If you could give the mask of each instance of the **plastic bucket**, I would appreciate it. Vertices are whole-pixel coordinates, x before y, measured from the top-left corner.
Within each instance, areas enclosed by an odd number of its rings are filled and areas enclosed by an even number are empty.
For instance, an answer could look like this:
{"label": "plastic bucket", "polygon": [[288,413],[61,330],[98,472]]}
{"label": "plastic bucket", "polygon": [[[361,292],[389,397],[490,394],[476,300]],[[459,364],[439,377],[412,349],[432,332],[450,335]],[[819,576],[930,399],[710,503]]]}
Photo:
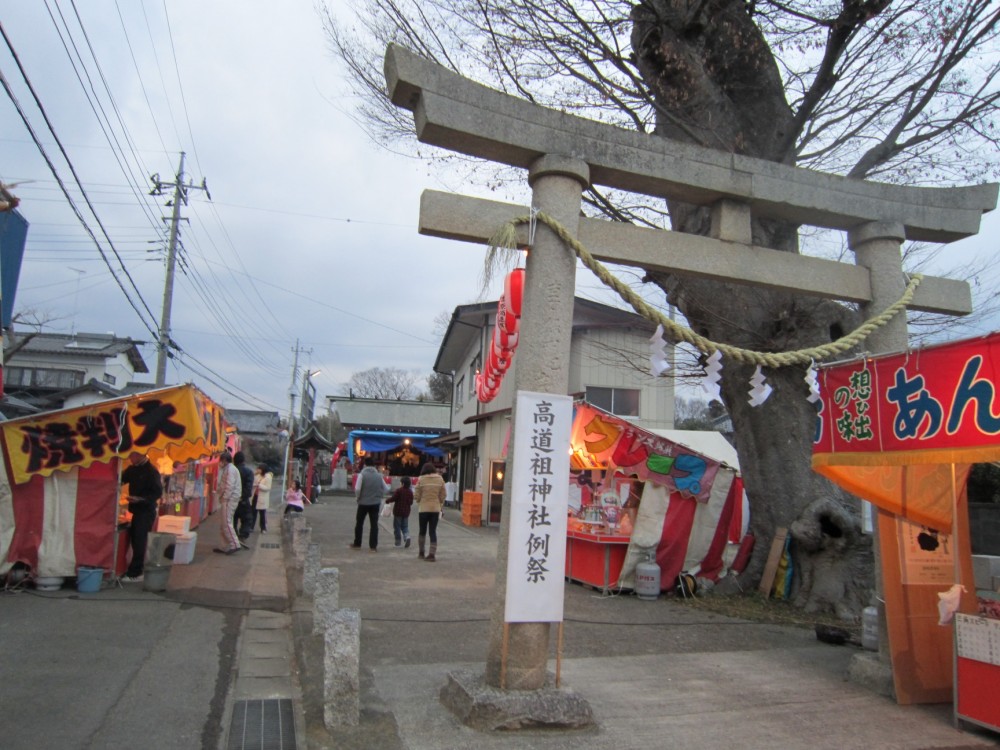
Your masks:
{"label": "plastic bucket", "polygon": [[152,592],[162,592],[166,590],[171,568],[169,565],[152,565],[146,564],[143,574],[143,586],[144,590]]}
{"label": "plastic bucket", "polygon": [[100,589],[104,573],[104,569],[99,567],[79,566],[77,573],[77,590],[81,593],[97,593]]}

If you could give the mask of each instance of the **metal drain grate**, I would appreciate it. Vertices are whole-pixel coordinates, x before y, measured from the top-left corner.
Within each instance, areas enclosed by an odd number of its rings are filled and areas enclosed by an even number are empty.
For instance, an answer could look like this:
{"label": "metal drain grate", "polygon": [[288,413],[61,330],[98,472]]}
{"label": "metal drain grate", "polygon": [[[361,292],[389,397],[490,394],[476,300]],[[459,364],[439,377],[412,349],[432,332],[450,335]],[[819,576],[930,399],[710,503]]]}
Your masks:
{"label": "metal drain grate", "polygon": [[267,699],[265,700],[242,700],[234,703],[227,750],[293,750],[297,747],[294,726],[292,699]]}
{"label": "metal drain grate", "polygon": [[281,545],[278,543],[268,543],[262,542],[258,545],[262,548],[273,549],[279,549]]}

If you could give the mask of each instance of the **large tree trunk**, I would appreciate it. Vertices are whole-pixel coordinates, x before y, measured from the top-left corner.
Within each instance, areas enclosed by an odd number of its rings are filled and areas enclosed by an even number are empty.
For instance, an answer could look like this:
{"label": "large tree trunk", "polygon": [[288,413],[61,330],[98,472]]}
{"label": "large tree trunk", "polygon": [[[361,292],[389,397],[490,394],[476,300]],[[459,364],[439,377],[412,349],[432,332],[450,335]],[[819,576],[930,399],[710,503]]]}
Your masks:
{"label": "large tree trunk", "polygon": [[[784,151],[793,119],[772,54],[749,14],[745,0],[648,0],[634,10],[633,44],[642,73],[661,108],[657,121],[658,135],[771,160],[794,163],[794,153]],[[774,391],[764,406],[751,407],[748,402],[749,381],[755,366],[725,359],[720,392],[733,421],[741,468],[751,506],[751,531],[758,541],[741,583],[746,587],[758,582],[776,527],[792,528],[808,505],[819,498],[849,506],[858,502],[843,495],[811,470],[810,457],[816,422],[816,408],[808,401],[804,367],[789,367],[763,371]],[[661,275],[652,277],[698,332],[710,339],[758,351],[787,351],[829,342],[857,325],[857,313],[839,304],[750,287]],[[845,602],[865,606],[870,576],[856,575],[852,566],[820,565],[805,559],[830,546],[821,539],[815,545],[792,545],[798,569],[815,573],[797,592],[797,600],[814,608],[834,609],[824,595],[812,596],[810,589],[845,592]],[[798,253],[798,226],[754,219],[754,244],[792,253]],[[673,230],[706,235],[710,220],[706,209],[678,203],[668,204]],[[857,512],[836,514],[840,522],[852,527],[836,543],[841,547],[865,540],[857,533]],[[851,550],[842,549],[843,557],[854,559]],[[814,523],[807,513],[800,524]]]}

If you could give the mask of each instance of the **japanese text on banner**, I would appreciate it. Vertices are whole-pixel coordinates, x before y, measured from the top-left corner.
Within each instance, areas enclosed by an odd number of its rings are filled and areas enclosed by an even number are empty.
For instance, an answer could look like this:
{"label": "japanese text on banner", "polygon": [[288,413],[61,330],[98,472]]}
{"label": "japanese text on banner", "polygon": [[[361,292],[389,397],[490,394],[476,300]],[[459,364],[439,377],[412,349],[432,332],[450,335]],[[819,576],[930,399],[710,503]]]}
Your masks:
{"label": "japanese text on banner", "polygon": [[505,618],[507,622],[557,622],[562,620],[567,518],[570,435],[572,424],[572,401],[571,397],[520,391],[517,395],[512,455],[513,461],[508,477],[511,483],[511,497]]}

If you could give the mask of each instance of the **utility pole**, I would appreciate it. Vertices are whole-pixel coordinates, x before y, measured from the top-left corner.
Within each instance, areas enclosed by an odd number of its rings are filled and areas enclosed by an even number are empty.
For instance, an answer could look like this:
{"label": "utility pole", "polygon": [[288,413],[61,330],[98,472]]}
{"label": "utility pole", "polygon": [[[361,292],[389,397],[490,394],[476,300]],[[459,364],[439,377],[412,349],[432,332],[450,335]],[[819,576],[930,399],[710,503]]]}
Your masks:
{"label": "utility pole", "polygon": [[174,182],[164,182],[159,179],[159,173],[152,175],[151,180],[154,186],[149,195],[162,196],[164,188],[174,188],[173,200],[167,202],[167,206],[172,206],[172,214],[170,218],[162,217],[164,222],[169,222],[169,233],[167,255],[167,265],[157,352],[156,386],[165,386],[166,364],[169,356],[171,310],[177,247],[180,236],[179,225],[181,220],[187,220],[180,216],[180,204],[188,205],[188,191],[193,189],[205,191],[207,198],[211,200],[205,179],[198,185],[184,182],[184,170],[185,152],[181,152],[179,168]]}
{"label": "utility pole", "polygon": [[[289,486],[289,473],[291,464],[294,429],[293,424],[295,399],[297,395],[297,383],[298,363],[299,355],[302,351],[299,346],[299,340],[297,339],[293,350],[294,356],[292,373],[290,385],[288,393],[289,397],[289,406],[287,430],[288,432],[288,440],[285,452],[285,464],[283,474],[283,494]],[[311,353],[311,348],[307,353]]]}

